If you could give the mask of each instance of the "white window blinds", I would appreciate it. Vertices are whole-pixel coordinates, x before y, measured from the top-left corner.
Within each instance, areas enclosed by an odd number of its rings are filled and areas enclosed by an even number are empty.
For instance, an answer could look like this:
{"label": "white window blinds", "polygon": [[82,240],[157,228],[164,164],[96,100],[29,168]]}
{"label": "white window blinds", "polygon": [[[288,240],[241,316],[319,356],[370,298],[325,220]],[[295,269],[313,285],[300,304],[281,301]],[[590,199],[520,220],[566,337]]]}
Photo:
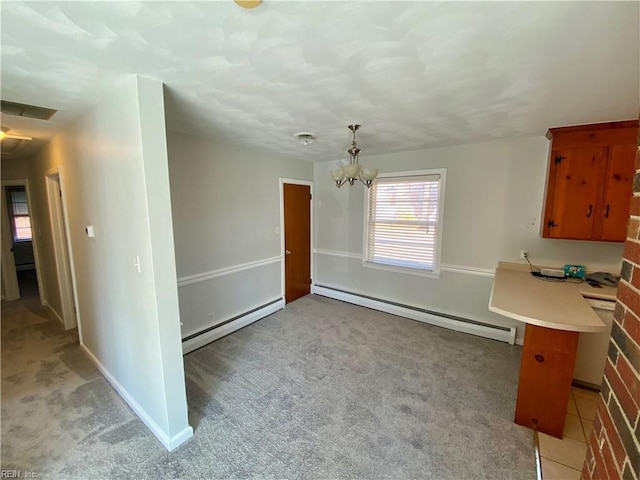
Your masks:
{"label": "white window blinds", "polygon": [[380,178],[369,190],[368,225],[366,235],[366,261],[370,262],[429,271],[438,271],[439,261],[437,248],[440,234],[439,216],[441,184],[441,174],[406,177],[396,177]]}
{"label": "white window blinds", "polygon": [[27,241],[32,240],[32,234],[26,192],[24,187],[7,187],[7,194],[9,202],[9,213],[14,242]]}

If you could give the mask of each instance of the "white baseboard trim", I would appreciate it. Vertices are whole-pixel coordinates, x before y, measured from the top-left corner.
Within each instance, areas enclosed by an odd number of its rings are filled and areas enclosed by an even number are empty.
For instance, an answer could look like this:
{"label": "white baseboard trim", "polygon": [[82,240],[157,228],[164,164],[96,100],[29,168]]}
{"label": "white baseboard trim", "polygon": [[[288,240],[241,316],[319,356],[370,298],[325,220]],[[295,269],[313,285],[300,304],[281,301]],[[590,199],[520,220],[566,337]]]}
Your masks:
{"label": "white baseboard trim", "polygon": [[185,442],[193,436],[193,428],[188,424],[182,431],[176,434],[169,439],[168,445],[164,445],[169,452],[173,450]]}
{"label": "white baseboard trim", "polygon": [[65,326],[63,318],[54,310],[52,306],[45,301],[45,303],[43,304],[51,313],[63,326],[64,327]]}
{"label": "white baseboard trim", "polygon": [[284,308],[285,302],[283,298],[277,301],[269,304],[261,308],[256,309],[231,321],[219,327],[214,328],[192,338],[188,340],[183,341],[183,354],[186,354],[233,332]]}
{"label": "white baseboard trim", "polygon": [[81,350],[91,359],[102,374],[116,391],[125,401],[130,407],[169,452],[193,436],[193,431],[192,427],[188,425],[181,431],[172,437],[168,436],[155,422],[129,393],[110,373],[84,344],[80,344]]}
{"label": "white baseboard trim", "polygon": [[474,323],[468,323],[418,310],[376,299],[335,289],[325,286],[318,286],[314,285],[312,288],[312,293],[358,305],[380,311],[449,329],[496,340],[515,345],[516,327],[511,327],[495,328]]}
{"label": "white baseboard trim", "polygon": [[201,282],[240,272],[247,270],[280,262],[283,256],[279,255],[261,260],[236,265],[202,273],[178,278],[177,283],[179,288]]}

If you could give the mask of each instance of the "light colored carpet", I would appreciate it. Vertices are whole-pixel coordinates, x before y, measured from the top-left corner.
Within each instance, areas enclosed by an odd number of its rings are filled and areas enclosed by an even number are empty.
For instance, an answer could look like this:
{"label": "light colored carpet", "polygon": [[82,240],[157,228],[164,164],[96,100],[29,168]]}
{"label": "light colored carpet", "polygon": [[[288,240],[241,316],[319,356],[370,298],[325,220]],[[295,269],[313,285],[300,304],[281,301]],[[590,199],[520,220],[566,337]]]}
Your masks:
{"label": "light colored carpet", "polygon": [[166,452],[79,349],[75,333],[66,333],[35,302],[2,304],[2,468],[36,471],[39,478],[329,478],[535,479],[535,466],[529,431],[512,423],[520,353],[520,348],[455,332],[320,297],[309,296],[287,305],[286,309],[185,356],[190,420],[196,431],[193,438],[173,452]]}

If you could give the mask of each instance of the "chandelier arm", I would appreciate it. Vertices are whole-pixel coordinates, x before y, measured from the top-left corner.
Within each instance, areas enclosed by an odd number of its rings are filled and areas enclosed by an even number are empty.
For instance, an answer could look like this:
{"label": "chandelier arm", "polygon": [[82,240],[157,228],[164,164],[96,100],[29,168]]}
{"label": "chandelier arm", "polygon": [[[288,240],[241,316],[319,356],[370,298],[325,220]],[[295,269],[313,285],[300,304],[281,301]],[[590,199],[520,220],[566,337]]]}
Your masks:
{"label": "chandelier arm", "polygon": [[364,180],[361,173],[360,172],[358,179],[368,188],[372,187],[373,181],[369,181],[369,182]]}

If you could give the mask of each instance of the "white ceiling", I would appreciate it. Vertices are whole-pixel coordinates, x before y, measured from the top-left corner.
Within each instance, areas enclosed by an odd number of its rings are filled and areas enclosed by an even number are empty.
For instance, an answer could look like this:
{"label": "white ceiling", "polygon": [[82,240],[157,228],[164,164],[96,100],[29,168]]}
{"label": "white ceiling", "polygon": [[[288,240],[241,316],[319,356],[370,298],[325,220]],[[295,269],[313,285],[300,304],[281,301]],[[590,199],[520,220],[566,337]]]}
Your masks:
{"label": "white ceiling", "polygon": [[[138,73],[165,81],[168,128],[208,136],[233,136],[239,141],[311,161],[345,159],[349,140],[348,124],[356,122],[364,125],[358,135],[364,164],[366,155],[529,134],[543,135],[548,127],[634,118],[638,116],[640,81],[640,6],[639,2],[465,3],[397,2],[283,2],[267,0],[256,10],[242,10],[230,0],[212,2],[2,2],[1,98],[60,110],[49,122],[2,116],[3,125],[44,140],[84,110],[122,74]],[[309,147],[299,146],[292,133],[309,130],[320,137]]]}

